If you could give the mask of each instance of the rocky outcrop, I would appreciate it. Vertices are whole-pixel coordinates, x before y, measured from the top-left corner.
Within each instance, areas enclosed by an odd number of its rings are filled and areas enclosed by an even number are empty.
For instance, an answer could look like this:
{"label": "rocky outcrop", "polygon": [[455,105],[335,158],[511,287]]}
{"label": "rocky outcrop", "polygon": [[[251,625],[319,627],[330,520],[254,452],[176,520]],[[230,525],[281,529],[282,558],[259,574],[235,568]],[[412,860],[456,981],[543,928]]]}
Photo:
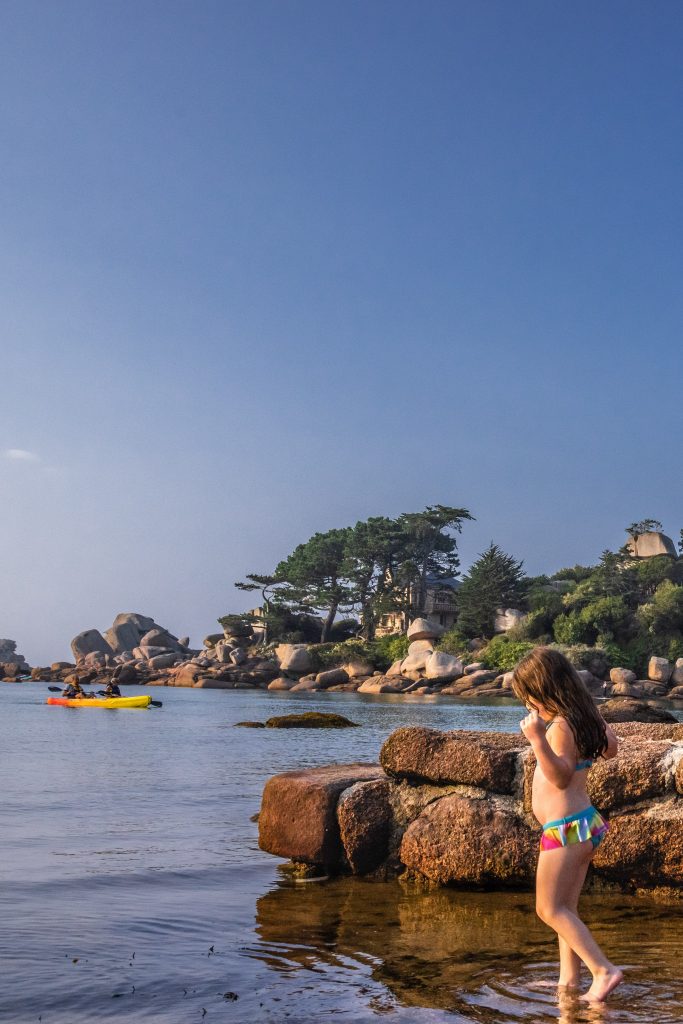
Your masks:
{"label": "rocky outcrop", "polygon": [[518,609],[512,608],[499,608],[495,614],[494,629],[496,633],[502,633],[507,632],[521,623],[525,616],[524,612]]}
{"label": "rocky outcrop", "polygon": [[259,846],[266,851],[298,861],[311,864],[319,864],[331,869],[343,867],[348,863],[341,841],[336,812],[338,799],[344,791],[357,782],[374,780],[383,777],[383,772],[378,766],[363,764],[350,764],[283,773],[270,779],[265,786],[259,817]]}
{"label": "rocky outcrop", "polygon": [[627,542],[627,547],[633,556],[639,558],[649,558],[664,555],[676,558],[677,554],[676,548],[671,538],[659,531],[649,531],[630,538]]}
{"label": "rocky outcrop", "polygon": [[15,641],[8,639],[0,639],[0,678],[5,680],[12,681],[23,675],[28,675],[32,671],[24,656],[16,652],[17,645]]}
{"label": "rocky outcrop", "polygon": [[605,720],[610,723],[635,722],[643,723],[676,722],[675,716],[665,709],[641,700],[632,699],[628,697],[609,699],[600,705],[600,711]]}
{"label": "rocky outcrop", "polygon": [[[402,872],[437,883],[473,887],[531,887],[541,831],[530,810],[531,781],[535,764],[533,754],[523,736],[499,733],[447,732],[411,727],[398,730],[388,738],[380,754],[381,766],[336,766],[275,776],[266,786],[259,824],[261,849],[329,871],[342,871],[386,877]],[[683,723],[643,724],[632,722],[615,725],[621,743],[617,758],[599,762],[588,772],[588,796],[610,821],[610,831],[593,860],[590,884],[627,891],[683,889]]]}
{"label": "rocky outcrop", "polygon": [[90,629],[82,632],[72,639],[70,646],[76,662],[83,661],[88,654],[95,653],[105,655],[109,658],[113,658],[114,653],[110,645],[98,629]]}
{"label": "rocky outcrop", "polygon": [[311,671],[312,665],[312,660],[307,645],[303,644],[280,644],[275,650],[275,655],[277,659],[280,669],[284,672],[303,675]]}

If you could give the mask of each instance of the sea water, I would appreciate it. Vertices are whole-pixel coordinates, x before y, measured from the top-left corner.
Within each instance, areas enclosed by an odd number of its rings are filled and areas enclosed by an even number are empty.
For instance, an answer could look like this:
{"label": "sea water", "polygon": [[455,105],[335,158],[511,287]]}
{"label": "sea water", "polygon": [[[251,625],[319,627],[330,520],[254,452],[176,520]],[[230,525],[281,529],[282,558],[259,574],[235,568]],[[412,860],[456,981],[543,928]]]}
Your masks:
{"label": "sea water", "polygon": [[[535,918],[531,893],[467,893],[446,889],[428,893],[400,883],[374,883],[352,878],[299,884],[281,870],[281,861],[258,850],[256,814],[265,780],[276,772],[333,762],[376,761],[383,740],[399,725],[518,731],[522,710],[506,700],[478,705],[446,698],[155,689],[164,706],[159,710],[66,709],[45,706],[46,685],[30,683],[0,687],[1,854],[0,861],[0,1021],[63,1024],[98,1021],[196,1022],[317,1021],[516,1022],[607,1020],[612,1024],[683,1024],[683,906],[620,896],[584,899],[584,915],[612,959],[626,967],[627,979],[605,1010],[586,1008],[569,998],[558,1004],[555,991],[557,952],[552,933]],[[357,729],[289,731],[233,728],[236,722],[304,710],[335,710],[360,724]]]}

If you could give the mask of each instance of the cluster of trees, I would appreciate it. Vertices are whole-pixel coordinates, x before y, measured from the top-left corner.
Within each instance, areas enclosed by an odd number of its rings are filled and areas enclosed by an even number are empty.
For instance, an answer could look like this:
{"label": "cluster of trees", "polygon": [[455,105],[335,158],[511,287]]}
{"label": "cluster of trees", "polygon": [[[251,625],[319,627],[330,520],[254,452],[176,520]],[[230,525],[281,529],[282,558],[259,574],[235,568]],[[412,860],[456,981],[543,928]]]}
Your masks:
{"label": "cluster of trees", "polygon": [[[654,653],[674,660],[683,656],[683,558],[661,555],[644,559],[635,559],[625,545],[616,552],[605,550],[596,566],[578,566],[561,570],[550,577],[541,576],[524,580],[525,595],[520,606],[527,611],[526,619],[506,636],[507,643],[556,643],[569,646],[581,645],[599,648],[606,652],[611,664],[630,668],[643,674],[649,657]],[[661,523],[651,519],[632,524],[626,531],[634,538],[652,530],[661,530]]]}
{"label": "cluster of trees", "polygon": [[[597,565],[562,569],[551,576],[527,577],[521,563],[492,542],[466,573],[456,593],[458,623],[444,644],[463,649],[470,638],[493,639],[498,608],[515,607],[527,613],[523,621],[495,644],[519,651],[542,642],[603,648],[612,663],[642,671],[652,652],[674,658],[683,657],[683,534],[681,530],[680,558],[664,555],[643,559],[634,558],[627,545],[616,551],[605,550]],[[358,634],[370,642],[384,613],[401,611],[408,620],[424,612],[428,581],[458,577],[457,537],[465,521],[474,519],[467,509],[436,505],[417,513],[405,513],[397,518],[373,517],[354,526],[315,534],[276,566],[271,575],[250,574],[236,585],[244,591],[259,591],[269,639],[297,637],[306,640],[339,640]],[[663,528],[656,519],[643,519],[625,528],[632,538]]]}
{"label": "cluster of trees", "polygon": [[322,617],[319,640],[324,643],[330,638],[337,615],[355,613],[358,617],[363,638],[372,639],[381,616],[391,611],[402,611],[412,618],[424,610],[428,579],[445,579],[456,576],[459,570],[457,538],[464,522],[474,518],[467,509],[435,504],[418,513],[404,513],[397,518],[373,517],[349,527],[318,533],[299,546],[268,575],[253,573],[235,584],[240,590],[260,592],[267,631],[274,637],[287,616],[297,616],[303,629],[313,615]]}

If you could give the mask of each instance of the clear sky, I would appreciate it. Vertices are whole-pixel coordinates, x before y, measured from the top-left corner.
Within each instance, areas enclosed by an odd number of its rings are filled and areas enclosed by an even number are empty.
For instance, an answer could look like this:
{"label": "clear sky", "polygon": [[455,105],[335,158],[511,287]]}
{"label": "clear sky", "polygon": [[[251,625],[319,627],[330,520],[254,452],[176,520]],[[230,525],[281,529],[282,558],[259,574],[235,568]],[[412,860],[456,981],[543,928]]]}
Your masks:
{"label": "clear sky", "polygon": [[0,287],[0,637],[14,638],[33,665],[67,655],[69,638],[86,627],[107,628],[118,611],[139,610],[198,644],[219,615],[250,605],[231,583],[251,570],[265,572],[315,531],[440,503],[466,506],[478,518],[461,537],[463,568],[493,539],[534,573],[596,560],[602,549],[621,545],[624,525],[645,515],[658,518],[676,539],[683,522],[681,466],[683,173],[683,8],[677,0],[557,3],[498,0],[220,0],[136,2],[6,0],[0,7],[0,127],[2,132]]}

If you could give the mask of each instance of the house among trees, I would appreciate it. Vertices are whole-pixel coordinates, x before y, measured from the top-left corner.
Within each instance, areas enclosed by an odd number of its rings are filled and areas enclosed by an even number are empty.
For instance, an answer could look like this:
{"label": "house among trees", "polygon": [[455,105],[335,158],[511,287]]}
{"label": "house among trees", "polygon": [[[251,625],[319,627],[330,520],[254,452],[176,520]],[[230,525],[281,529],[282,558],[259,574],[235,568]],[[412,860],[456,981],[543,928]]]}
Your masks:
{"label": "house among trees", "polygon": [[424,606],[417,608],[418,589],[419,583],[409,584],[405,591],[405,610],[392,611],[382,615],[376,630],[376,636],[392,635],[406,632],[411,619],[418,615],[426,617],[442,626],[445,631],[453,627],[457,618],[456,591],[461,585],[461,581],[453,577],[441,578],[429,574],[426,578]]}

